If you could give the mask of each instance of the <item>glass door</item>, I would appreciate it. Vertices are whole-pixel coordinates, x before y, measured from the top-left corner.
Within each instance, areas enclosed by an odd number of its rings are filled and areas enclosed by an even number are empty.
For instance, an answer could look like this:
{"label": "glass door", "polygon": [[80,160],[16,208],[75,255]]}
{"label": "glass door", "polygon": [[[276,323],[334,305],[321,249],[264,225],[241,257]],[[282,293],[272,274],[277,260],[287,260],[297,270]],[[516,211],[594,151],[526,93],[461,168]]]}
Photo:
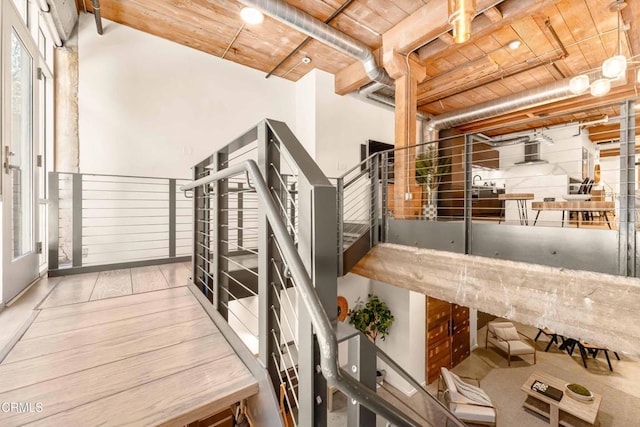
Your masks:
{"label": "glass door", "polygon": [[38,255],[36,249],[38,211],[36,201],[37,168],[35,162],[39,127],[37,118],[38,104],[34,101],[38,100],[37,70],[36,65],[38,50],[22,19],[11,2],[4,2],[2,34],[2,62],[3,66],[2,107],[2,239],[3,264],[2,301],[6,303],[18,294],[38,276]]}

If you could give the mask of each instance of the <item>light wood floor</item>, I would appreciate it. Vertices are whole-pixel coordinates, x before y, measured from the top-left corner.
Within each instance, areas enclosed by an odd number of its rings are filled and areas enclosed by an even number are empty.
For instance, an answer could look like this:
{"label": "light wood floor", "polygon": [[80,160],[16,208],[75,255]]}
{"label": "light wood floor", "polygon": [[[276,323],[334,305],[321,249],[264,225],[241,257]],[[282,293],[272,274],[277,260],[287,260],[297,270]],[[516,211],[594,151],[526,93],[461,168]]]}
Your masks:
{"label": "light wood floor", "polygon": [[0,426],[29,425],[183,425],[208,416],[238,401],[257,393],[257,383],[218,330],[186,286],[176,286],[187,282],[188,269],[183,263],[163,266],[64,277],[59,280],[37,310],[35,319],[0,364],[0,402],[18,402],[31,404],[30,412],[0,411]]}

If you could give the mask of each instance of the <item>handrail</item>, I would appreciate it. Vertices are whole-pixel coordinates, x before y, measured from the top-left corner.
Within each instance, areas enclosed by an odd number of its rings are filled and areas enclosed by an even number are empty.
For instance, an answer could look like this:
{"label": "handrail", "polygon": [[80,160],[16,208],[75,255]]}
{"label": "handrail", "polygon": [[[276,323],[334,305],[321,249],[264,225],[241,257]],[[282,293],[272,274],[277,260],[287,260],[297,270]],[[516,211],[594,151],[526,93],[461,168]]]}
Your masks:
{"label": "handrail", "polygon": [[334,329],[325,311],[309,275],[288,233],[285,225],[280,216],[280,212],[275,203],[255,161],[248,160],[194,181],[179,188],[185,191],[244,172],[253,182],[256,192],[264,203],[265,213],[270,224],[274,235],[281,244],[282,253],[289,263],[289,270],[294,280],[298,285],[299,295],[309,313],[312,324],[317,335],[320,352],[320,361],[323,375],[329,384],[371,410],[397,425],[420,426],[418,422],[377,395],[374,390],[369,389],[341,369],[338,362],[338,345]]}

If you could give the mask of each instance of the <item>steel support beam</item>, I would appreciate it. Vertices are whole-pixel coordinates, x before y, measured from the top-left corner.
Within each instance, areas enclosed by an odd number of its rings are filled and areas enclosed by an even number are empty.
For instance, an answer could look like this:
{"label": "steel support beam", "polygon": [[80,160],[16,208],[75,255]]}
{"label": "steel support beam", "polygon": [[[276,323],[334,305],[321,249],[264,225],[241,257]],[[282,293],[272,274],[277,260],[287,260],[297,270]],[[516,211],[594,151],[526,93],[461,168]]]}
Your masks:
{"label": "steel support beam", "polygon": [[[376,389],[376,350],[375,345],[368,340],[363,334],[358,334],[350,339],[348,343],[348,370],[352,376],[365,386],[375,391]],[[356,401],[351,399],[347,399],[347,425],[352,426],[367,427],[376,425],[376,414],[370,410],[361,405]]]}
{"label": "steel support beam", "polygon": [[632,277],[636,277],[636,240],[635,217],[635,187],[636,183],[635,166],[636,157],[635,150],[635,113],[633,100],[626,100],[621,104],[620,139],[620,167],[619,240],[619,274]]}

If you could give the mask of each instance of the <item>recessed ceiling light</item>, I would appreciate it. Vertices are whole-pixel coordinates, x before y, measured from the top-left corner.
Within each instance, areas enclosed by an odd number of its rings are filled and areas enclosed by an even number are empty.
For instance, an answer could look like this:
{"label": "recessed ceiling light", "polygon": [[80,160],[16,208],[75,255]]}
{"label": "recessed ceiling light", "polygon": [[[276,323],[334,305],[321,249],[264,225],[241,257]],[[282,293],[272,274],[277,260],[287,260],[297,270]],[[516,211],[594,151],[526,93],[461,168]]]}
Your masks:
{"label": "recessed ceiling light", "polygon": [[508,43],[508,47],[513,50],[514,50],[520,47],[521,45],[521,41],[517,39],[515,40],[513,40]]}
{"label": "recessed ceiling light", "polygon": [[259,10],[250,7],[246,7],[241,10],[240,14],[243,21],[250,25],[254,25],[262,23],[264,19],[264,15]]}

